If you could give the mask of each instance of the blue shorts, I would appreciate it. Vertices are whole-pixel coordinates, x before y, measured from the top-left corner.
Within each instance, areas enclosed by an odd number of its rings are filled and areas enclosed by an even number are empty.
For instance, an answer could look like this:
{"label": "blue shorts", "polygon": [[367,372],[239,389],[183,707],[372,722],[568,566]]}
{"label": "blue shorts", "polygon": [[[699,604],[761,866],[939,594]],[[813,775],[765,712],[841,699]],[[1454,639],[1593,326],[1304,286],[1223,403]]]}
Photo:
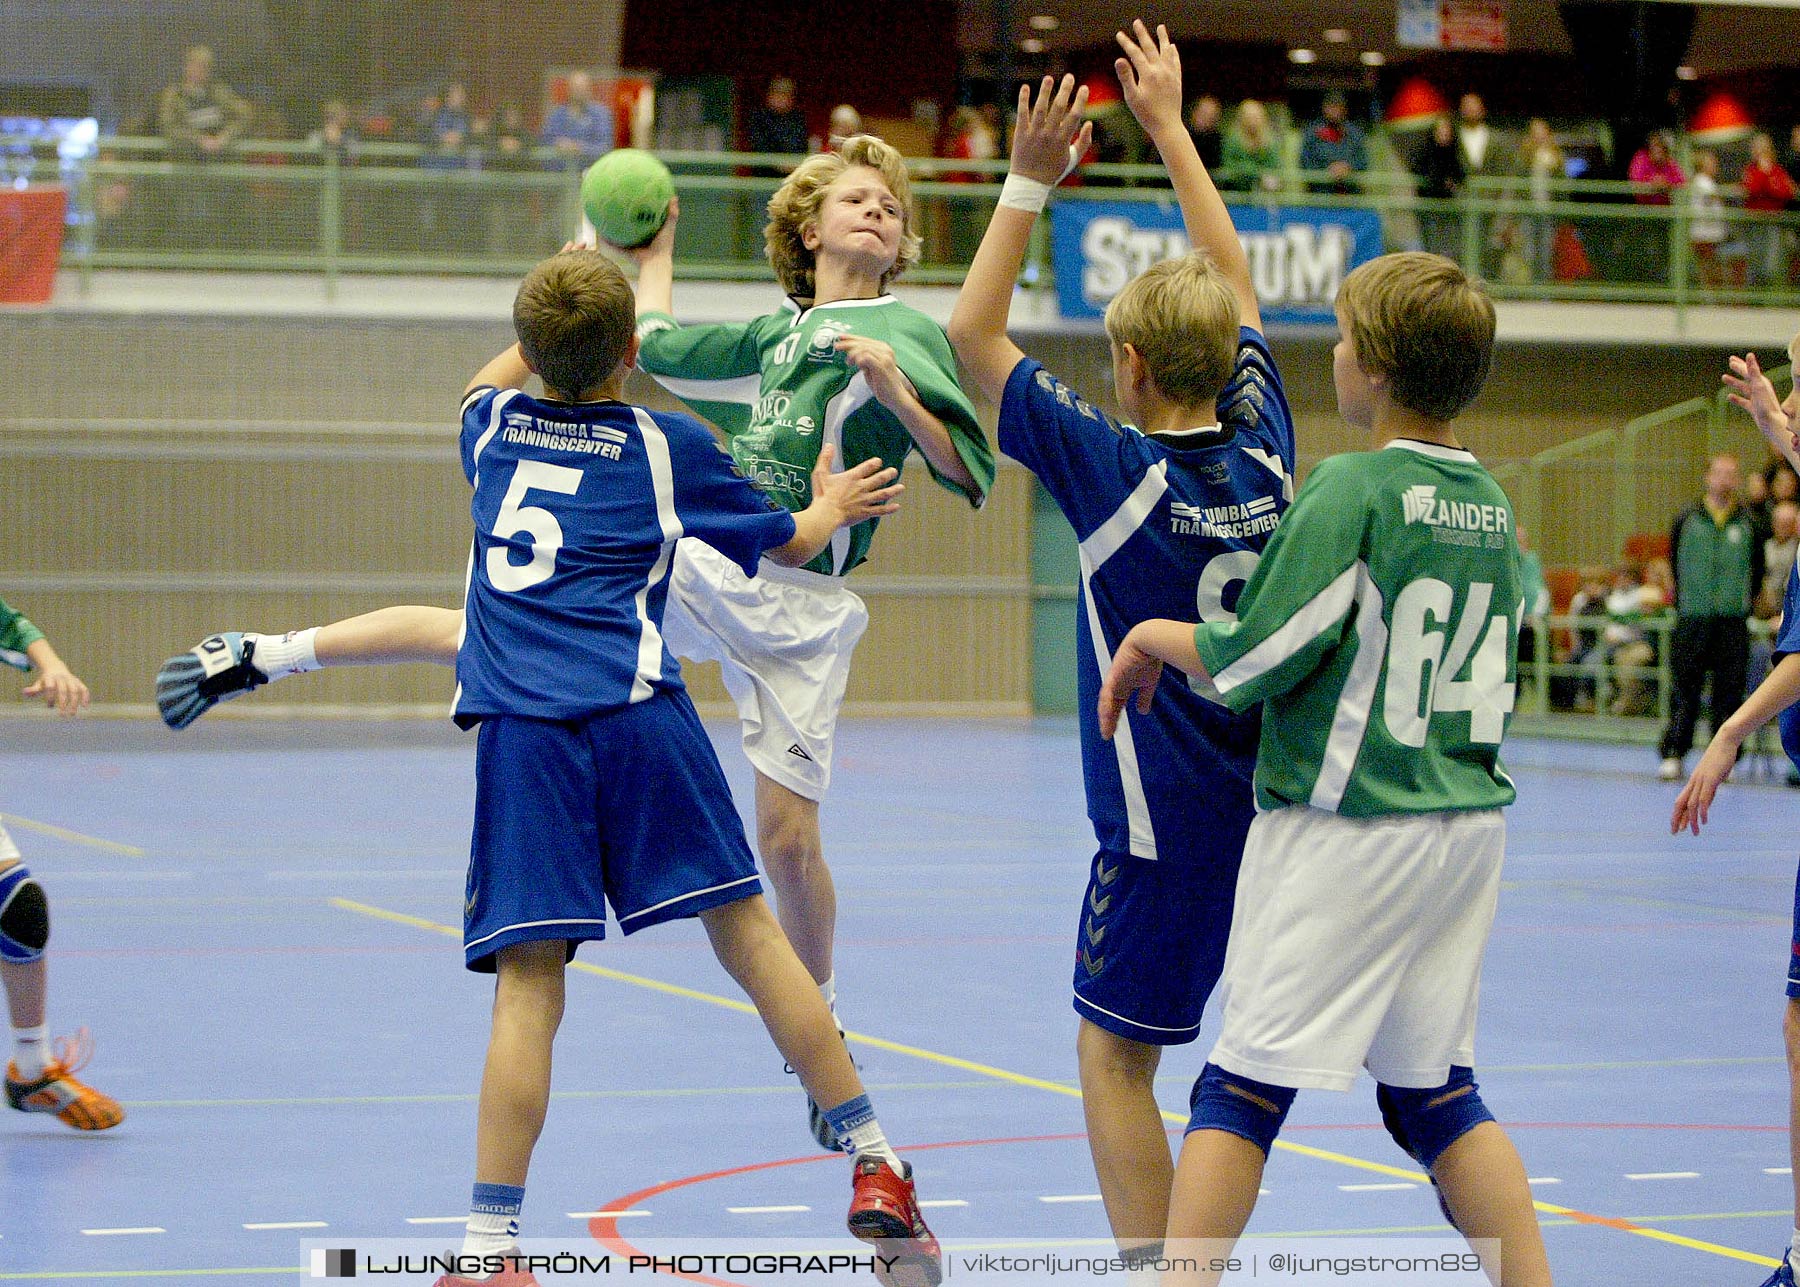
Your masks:
{"label": "blue shorts", "polygon": [[484,718],[478,733],[476,809],[465,898],[464,957],[468,969],[491,974],[496,968],[495,953],[508,945],[535,940],[564,940],[571,960],[580,941],[603,939],[608,903],[625,934],[757,894],[762,890],[739,816],[712,746],[685,692],[661,692],[646,701],[578,721],[565,722],[506,716]]}
{"label": "blue shorts", "polygon": [[1233,908],[1238,862],[1224,859],[1199,863],[1146,860],[1103,848],[1094,859],[1078,929],[1073,1006],[1079,1015],[1113,1034],[1145,1044],[1178,1045],[1196,1040],[1207,1000],[1222,972]]}
{"label": "blue shorts", "polygon": [[1800,873],[1797,872],[1794,914],[1786,992],[1789,998],[1800,999]]}

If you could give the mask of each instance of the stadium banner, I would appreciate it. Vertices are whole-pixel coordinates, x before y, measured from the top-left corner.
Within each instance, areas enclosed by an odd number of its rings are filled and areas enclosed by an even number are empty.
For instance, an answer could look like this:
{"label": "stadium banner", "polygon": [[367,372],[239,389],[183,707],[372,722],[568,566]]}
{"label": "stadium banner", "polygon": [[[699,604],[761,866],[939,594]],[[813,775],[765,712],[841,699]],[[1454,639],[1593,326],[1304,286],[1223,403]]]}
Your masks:
{"label": "stadium banner", "polygon": [[[1345,276],[1358,265],[1383,253],[1380,216],[1371,210],[1253,206],[1231,206],[1229,212],[1242,240],[1266,324],[1330,324],[1334,321],[1333,302]],[[1131,279],[1156,262],[1186,253],[1190,247],[1175,203],[1080,201],[1055,202],[1051,212],[1052,259],[1060,311],[1065,318],[1099,319],[1111,298]]]}

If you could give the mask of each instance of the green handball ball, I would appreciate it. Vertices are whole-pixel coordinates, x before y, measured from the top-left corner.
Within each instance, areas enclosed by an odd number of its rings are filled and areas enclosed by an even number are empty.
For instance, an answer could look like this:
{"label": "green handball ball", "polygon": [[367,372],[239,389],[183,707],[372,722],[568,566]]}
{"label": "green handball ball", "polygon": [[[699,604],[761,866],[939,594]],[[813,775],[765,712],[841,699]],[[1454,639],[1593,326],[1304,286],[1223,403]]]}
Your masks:
{"label": "green handball ball", "polygon": [[603,240],[624,250],[648,243],[662,228],[675,190],[670,170],[650,152],[633,148],[619,148],[598,159],[585,173],[580,188],[585,215]]}

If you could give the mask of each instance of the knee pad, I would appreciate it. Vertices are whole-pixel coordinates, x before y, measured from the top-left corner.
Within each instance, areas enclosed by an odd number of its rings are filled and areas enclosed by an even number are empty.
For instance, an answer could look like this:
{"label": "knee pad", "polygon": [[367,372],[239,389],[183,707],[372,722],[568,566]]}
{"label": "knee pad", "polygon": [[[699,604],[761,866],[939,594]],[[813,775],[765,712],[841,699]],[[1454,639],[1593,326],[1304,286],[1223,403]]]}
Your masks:
{"label": "knee pad", "polygon": [[1404,1151],[1429,1171],[1445,1150],[1477,1125],[1496,1120],[1480,1098],[1471,1067],[1451,1066],[1449,1080],[1440,1088],[1420,1090],[1377,1084],[1377,1100],[1385,1127]]}
{"label": "knee pad", "polygon": [[1248,1140],[1268,1155],[1296,1096],[1295,1088],[1274,1086],[1229,1072],[1209,1062],[1195,1084],[1190,1100],[1191,1114],[1187,1132],[1204,1129],[1222,1130]]}
{"label": "knee pad", "polygon": [[16,964],[31,963],[42,956],[49,937],[49,920],[47,902],[42,888],[22,862],[0,872],[0,960]]}

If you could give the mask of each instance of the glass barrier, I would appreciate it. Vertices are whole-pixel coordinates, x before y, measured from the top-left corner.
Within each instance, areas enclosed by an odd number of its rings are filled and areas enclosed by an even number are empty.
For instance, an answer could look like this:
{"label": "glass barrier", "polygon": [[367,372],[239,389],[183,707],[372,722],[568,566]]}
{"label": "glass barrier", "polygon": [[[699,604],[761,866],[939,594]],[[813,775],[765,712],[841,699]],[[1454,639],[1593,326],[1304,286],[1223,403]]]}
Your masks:
{"label": "glass barrier", "polygon": [[[13,184],[63,182],[72,193],[64,262],[69,267],[275,268],[313,271],[514,273],[560,246],[577,226],[579,171],[551,152],[441,154],[412,145],[366,142],[333,151],[312,143],[245,141],[217,161],[177,160],[160,139],[104,138],[91,157],[72,161],[46,152],[8,153],[5,178]],[[1644,204],[1655,194],[1630,183],[1562,179],[1533,195],[1520,180],[1477,178],[1454,201],[1422,198],[1405,172],[1367,172],[1345,190],[1322,174],[1286,173],[1278,189],[1225,193],[1227,201],[1244,206],[1375,211],[1386,250],[1424,248],[1454,256],[1503,298],[1793,305],[1800,301],[1800,214],[1748,212],[1731,206],[1736,191],[1722,188],[1727,208],[1697,217],[1678,189],[1674,205]],[[762,154],[667,152],[683,211],[682,273],[695,277],[754,278],[766,275],[761,232],[767,200],[797,158]],[[997,197],[1006,162],[912,159],[925,255],[908,279],[925,283],[960,282]],[[1114,200],[1169,206],[1171,193],[1161,166],[1094,164],[1057,192],[1056,201]],[[1047,239],[1040,239],[1027,282],[1049,284]]]}

